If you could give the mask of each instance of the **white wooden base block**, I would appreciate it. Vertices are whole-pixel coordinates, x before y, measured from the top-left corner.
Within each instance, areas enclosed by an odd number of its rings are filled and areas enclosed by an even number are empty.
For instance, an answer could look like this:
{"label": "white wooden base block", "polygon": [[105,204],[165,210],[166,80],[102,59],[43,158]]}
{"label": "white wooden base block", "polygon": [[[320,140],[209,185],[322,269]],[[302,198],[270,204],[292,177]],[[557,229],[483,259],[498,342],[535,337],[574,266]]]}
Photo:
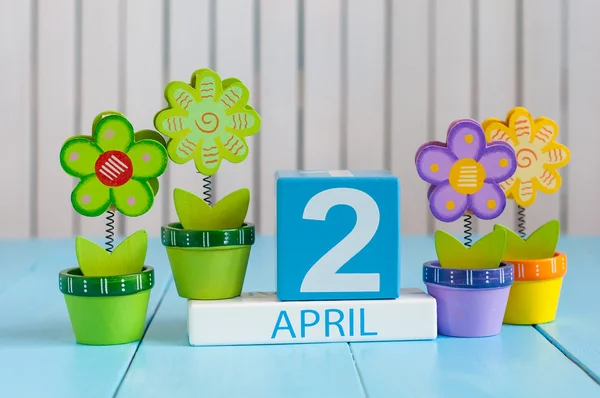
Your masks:
{"label": "white wooden base block", "polygon": [[339,342],[378,341],[423,340],[437,338],[436,300],[419,289],[401,289],[400,298],[392,300],[303,301],[280,302],[275,293],[245,293],[234,299],[212,301],[188,300],[188,331],[190,344],[196,346]]}

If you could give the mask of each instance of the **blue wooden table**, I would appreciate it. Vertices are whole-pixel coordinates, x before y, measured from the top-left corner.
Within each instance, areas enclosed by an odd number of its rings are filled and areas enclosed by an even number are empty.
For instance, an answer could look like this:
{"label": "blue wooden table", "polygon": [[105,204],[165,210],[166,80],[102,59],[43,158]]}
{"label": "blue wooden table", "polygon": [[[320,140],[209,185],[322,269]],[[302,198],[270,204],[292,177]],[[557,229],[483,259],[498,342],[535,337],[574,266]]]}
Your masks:
{"label": "blue wooden table", "polygon": [[[569,265],[556,322],[541,326],[504,326],[500,336],[478,339],[461,339],[441,337],[434,341],[416,342],[354,343],[221,347],[189,347],[186,334],[186,301],[177,295],[164,249],[156,239],[151,242],[146,263],[155,267],[157,284],[152,292],[148,316],[148,329],[142,342],[118,346],[96,347],[75,344],[65,304],[57,285],[58,271],[76,264],[74,240],[0,241],[0,397],[208,397],[312,398],[405,397],[600,397],[600,300],[596,284],[600,279],[600,238],[561,238],[559,249],[567,253]],[[246,291],[275,289],[273,238],[260,237],[254,246],[245,286]],[[402,247],[402,287],[424,287],[420,279],[421,264],[435,256],[432,238],[427,237],[404,237]]]}

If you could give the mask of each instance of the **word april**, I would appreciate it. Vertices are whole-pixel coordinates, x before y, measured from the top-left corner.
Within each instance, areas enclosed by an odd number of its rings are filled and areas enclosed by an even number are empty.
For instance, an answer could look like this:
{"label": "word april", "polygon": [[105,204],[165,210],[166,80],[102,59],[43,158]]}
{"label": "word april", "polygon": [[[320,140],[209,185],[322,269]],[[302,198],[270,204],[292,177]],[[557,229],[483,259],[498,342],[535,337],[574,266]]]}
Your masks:
{"label": "word april", "polygon": [[279,314],[270,339],[275,339],[283,333],[289,334],[294,339],[298,337],[303,338],[307,337],[307,332],[311,338],[320,337],[352,337],[356,335],[361,336],[376,336],[378,332],[367,331],[365,312],[365,308],[360,308],[357,315],[354,308],[349,308],[346,313],[339,309],[326,309],[321,312],[312,309],[302,310],[298,312],[289,310],[281,310]]}

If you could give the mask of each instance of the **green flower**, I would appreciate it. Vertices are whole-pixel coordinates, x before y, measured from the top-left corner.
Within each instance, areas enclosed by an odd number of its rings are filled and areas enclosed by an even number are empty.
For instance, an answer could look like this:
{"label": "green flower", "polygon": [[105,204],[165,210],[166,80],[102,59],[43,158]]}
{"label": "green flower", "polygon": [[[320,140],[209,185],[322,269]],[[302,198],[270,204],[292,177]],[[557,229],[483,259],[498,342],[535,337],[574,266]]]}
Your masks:
{"label": "green flower", "polygon": [[241,163],[248,156],[248,146],[244,138],[256,134],[260,128],[261,123],[259,115],[251,106],[247,105],[249,94],[247,87],[240,81],[232,78],[221,81],[219,75],[209,69],[200,69],[194,73],[191,84],[175,81],[168,84],[165,91],[165,97],[170,107],[159,112],[155,117],[154,123],[157,130],[171,138],[168,144],[168,155],[175,163],[182,164],[194,159],[197,170],[204,175],[215,175],[223,158],[233,163]]}
{"label": "green flower", "polygon": [[60,158],[62,168],[70,175],[81,179],[72,192],[71,201],[76,211],[84,216],[93,217],[101,215],[112,205],[125,216],[135,217],[144,214],[151,208],[158,189],[158,177],[166,170],[168,159],[164,139],[157,132],[145,130],[134,133],[133,127],[126,118],[113,112],[97,115],[94,121],[92,136],[74,136],[67,140],[61,149]]}

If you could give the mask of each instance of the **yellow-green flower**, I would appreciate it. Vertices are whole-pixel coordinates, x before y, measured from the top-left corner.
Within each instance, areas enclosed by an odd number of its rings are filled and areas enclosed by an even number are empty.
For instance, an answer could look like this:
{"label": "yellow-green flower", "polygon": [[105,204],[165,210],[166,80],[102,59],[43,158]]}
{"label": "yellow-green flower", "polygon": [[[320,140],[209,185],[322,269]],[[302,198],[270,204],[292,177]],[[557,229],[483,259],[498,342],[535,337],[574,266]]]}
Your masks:
{"label": "yellow-green flower", "polygon": [[218,74],[209,69],[200,69],[194,73],[191,84],[175,81],[167,85],[164,96],[170,106],[156,114],[154,123],[157,130],[171,138],[167,146],[168,155],[175,163],[182,164],[194,159],[197,170],[204,175],[214,175],[219,168],[223,158],[233,163],[240,163],[248,156],[248,146],[244,138],[256,134],[260,128],[260,116],[248,105],[249,91],[241,81],[232,78],[222,81]]}
{"label": "yellow-green flower", "polygon": [[92,136],[74,136],[66,141],[60,152],[60,161],[63,169],[70,175],[81,179],[72,192],[71,199],[73,206],[78,213],[90,217],[100,216],[112,205],[126,216],[135,217],[146,213],[151,207],[158,189],[158,177],[166,170],[168,159],[164,140],[157,132],[145,130],[134,133],[133,127],[126,118],[121,115],[112,113],[107,116],[99,115],[95,120]]}

